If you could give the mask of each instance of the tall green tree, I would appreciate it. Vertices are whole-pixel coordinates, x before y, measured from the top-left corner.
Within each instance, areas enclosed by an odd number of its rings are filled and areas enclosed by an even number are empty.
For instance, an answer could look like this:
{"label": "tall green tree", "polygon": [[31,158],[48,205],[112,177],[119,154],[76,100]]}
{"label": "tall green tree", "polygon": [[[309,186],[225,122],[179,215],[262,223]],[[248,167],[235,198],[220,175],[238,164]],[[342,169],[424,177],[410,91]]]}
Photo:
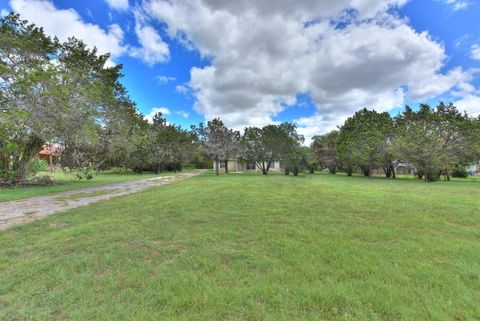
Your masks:
{"label": "tall green tree", "polygon": [[227,173],[228,171],[228,160],[236,151],[240,138],[240,132],[227,128],[224,124],[218,117],[212,120],[207,122],[206,127],[202,122],[198,128],[194,128],[201,140],[204,151],[215,163],[215,172],[218,177],[219,174],[219,162],[224,160]]}
{"label": "tall green tree", "polygon": [[478,140],[479,134],[478,121],[461,112],[452,104],[446,105],[441,102],[435,109],[426,104],[422,104],[417,112],[407,106],[405,110],[396,120],[399,125],[399,134],[397,139],[398,151],[404,161],[411,163],[416,167],[419,177],[429,181],[437,180],[443,172],[450,180],[450,168],[455,165],[472,163],[478,161]]}
{"label": "tall green tree", "polygon": [[305,140],[303,137],[297,133],[295,125],[290,123],[283,123],[278,125],[267,125],[262,128],[252,127],[245,128],[244,134],[242,137],[241,143],[242,157],[249,161],[255,162],[257,168],[261,170],[263,175],[267,175],[273,162],[276,161],[282,161]]}
{"label": "tall green tree", "polygon": [[311,147],[315,157],[322,168],[327,168],[330,174],[336,174],[339,168],[340,163],[337,154],[336,146],[339,132],[335,130],[326,134],[313,137]]}
{"label": "tall green tree", "polygon": [[355,166],[361,168],[365,176],[372,177],[373,169],[381,167],[384,163],[385,154],[387,149],[387,143],[393,129],[393,121],[388,113],[379,113],[373,110],[371,111],[365,108],[357,112],[352,117],[348,118],[340,130],[337,141],[337,151],[341,159],[350,166]]}
{"label": "tall green tree", "polygon": [[108,159],[113,159],[109,148],[116,139],[115,135],[124,135],[125,131],[120,129],[121,123],[125,124],[125,120],[139,117],[124,88],[119,82],[121,66],[105,67],[110,55],[98,55],[96,49],[90,49],[80,40],[72,38],[63,43],[46,36],[42,29],[23,21],[14,13],[0,19],[0,99],[1,105],[0,122],[2,129],[0,133],[2,153],[19,181],[28,177],[29,164],[44,144],[58,144],[63,147],[62,161],[64,165],[74,169],[94,165],[99,168]]}

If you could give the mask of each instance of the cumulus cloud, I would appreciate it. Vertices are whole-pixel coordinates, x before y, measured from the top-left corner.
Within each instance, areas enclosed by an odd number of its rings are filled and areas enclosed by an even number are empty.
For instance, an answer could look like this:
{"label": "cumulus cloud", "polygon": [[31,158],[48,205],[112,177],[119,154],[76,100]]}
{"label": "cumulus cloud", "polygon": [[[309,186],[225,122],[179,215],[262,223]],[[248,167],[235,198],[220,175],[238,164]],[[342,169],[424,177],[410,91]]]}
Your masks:
{"label": "cumulus cloud", "polygon": [[149,114],[145,115],[144,118],[145,119],[150,123],[154,122],[153,121],[153,117],[158,113],[162,113],[162,115],[170,115],[171,113],[171,111],[166,107],[154,107],[156,108],[152,108]]}
{"label": "cumulus cloud", "polygon": [[129,4],[128,0],[106,0],[106,1],[109,6],[110,7],[116,10],[126,10],[129,8]]}
{"label": "cumulus cloud", "polygon": [[470,95],[467,95],[461,99],[455,102],[455,104],[460,111],[466,111],[470,114],[476,116],[480,116],[480,95],[472,94],[468,94]]}
{"label": "cumulus cloud", "polygon": [[139,9],[134,11],[135,21],[135,31],[140,47],[131,48],[130,52],[130,56],[138,58],[150,66],[152,66],[158,63],[165,62],[170,58],[170,53],[168,44],[163,41],[159,33],[152,26],[148,24],[148,17]]}
{"label": "cumulus cloud", "polygon": [[194,48],[211,60],[210,66],[192,68],[188,86],[177,87],[179,92],[189,88],[196,100],[193,108],[208,119],[220,116],[231,127],[260,126],[270,122],[288,106],[295,105],[298,93],[309,94],[317,106],[315,115],[295,120],[301,126],[300,132],[308,137],[334,128],[353,112],[365,106],[383,111],[402,106],[406,99],[424,99],[434,97],[454,89],[466,88],[471,77],[470,73],[458,68],[442,73],[446,56],[444,46],[432,39],[427,32],[418,33],[403,20],[390,13],[389,9],[403,5],[406,1],[383,0],[295,1],[259,1],[181,0],[173,2],[161,0],[150,0],[144,4],[145,11],[165,25],[168,34],[190,48]]}
{"label": "cumulus cloud", "polygon": [[113,59],[127,53],[127,47],[123,44],[124,36],[123,31],[118,24],[110,24],[106,30],[94,24],[86,23],[80,15],[74,9],[57,9],[51,1],[47,0],[11,0],[10,5],[13,10],[21,15],[22,18],[44,28],[45,32],[49,35],[58,37],[61,41],[65,41],[70,37],[74,36],[82,40],[91,48],[96,47],[101,54],[107,53],[111,53]]}

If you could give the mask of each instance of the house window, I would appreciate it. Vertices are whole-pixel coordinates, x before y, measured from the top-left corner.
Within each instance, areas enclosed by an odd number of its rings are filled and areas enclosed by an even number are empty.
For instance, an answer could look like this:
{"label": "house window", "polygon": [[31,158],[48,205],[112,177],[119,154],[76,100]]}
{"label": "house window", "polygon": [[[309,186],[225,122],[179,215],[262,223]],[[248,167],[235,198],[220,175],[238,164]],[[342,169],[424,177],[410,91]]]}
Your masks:
{"label": "house window", "polygon": [[247,165],[247,170],[255,170],[256,166],[255,162],[248,162]]}
{"label": "house window", "polygon": [[220,169],[224,169],[226,164],[224,163],[226,162],[219,162],[219,167]]}

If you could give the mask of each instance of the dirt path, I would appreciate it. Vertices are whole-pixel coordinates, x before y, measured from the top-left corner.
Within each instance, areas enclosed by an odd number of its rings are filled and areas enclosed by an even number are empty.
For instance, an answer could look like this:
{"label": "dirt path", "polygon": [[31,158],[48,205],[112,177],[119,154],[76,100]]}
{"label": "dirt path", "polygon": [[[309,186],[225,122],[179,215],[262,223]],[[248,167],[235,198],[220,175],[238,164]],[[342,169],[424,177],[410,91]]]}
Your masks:
{"label": "dirt path", "polygon": [[147,179],[130,181],[94,187],[89,187],[71,191],[63,192],[56,194],[43,196],[39,196],[21,200],[9,201],[0,203],[0,229],[4,229],[17,224],[26,223],[46,217],[53,214],[86,205],[120,196],[143,191],[149,188],[160,186],[195,176],[204,171],[198,171],[151,178]]}

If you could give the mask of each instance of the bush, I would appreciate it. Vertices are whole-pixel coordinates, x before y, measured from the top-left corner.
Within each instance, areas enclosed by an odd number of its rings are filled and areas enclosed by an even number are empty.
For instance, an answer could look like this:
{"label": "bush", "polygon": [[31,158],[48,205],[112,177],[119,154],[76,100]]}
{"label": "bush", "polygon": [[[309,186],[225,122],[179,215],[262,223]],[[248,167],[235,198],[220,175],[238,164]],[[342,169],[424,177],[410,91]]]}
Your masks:
{"label": "bush", "polygon": [[30,178],[32,179],[19,180],[14,176],[16,175],[10,175],[2,174],[0,177],[0,187],[4,187],[27,186],[43,186],[52,185],[54,182],[53,178],[49,176],[44,176],[36,177]]}
{"label": "bush", "polygon": [[35,158],[29,165],[29,173],[31,173],[33,175],[40,171],[44,171],[48,170],[49,166],[47,162],[43,159],[39,158]]}
{"label": "bush", "polygon": [[452,170],[451,176],[453,177],[460,178],[466,178],[468,177],[468,173],[466,167],[467,166],[461,165],[456,165]]}
{"label": "bush", "polygon": [[85,166],[87,167],[80,168],[73,171],[73,174],[75,178],[80,180],[84,179],[89,180],[93,178],[92,169],[90,166]]}
{"label": "bush", "polygon": [[28,180],[26,184],[30,186],[44,186],[51,185],[54,183],[54,179],[52,177],[48,176],[41,176],[37,177],[33,177],[32,179]]}

